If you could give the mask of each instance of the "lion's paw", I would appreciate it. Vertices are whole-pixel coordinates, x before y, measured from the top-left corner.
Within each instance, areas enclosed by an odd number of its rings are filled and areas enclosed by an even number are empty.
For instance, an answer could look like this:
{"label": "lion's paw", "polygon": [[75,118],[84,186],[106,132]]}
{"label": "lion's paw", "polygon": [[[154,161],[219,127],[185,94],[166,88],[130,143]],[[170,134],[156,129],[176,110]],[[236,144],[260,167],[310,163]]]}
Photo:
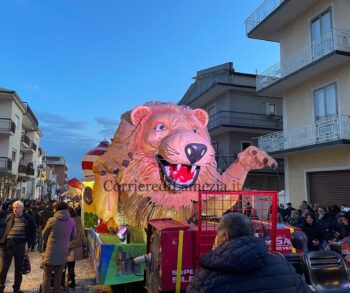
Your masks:
{"label": "lion's paw", "polygon": [[101,175],[103,176],[107,174],[107,173],[111,174],[118,175],[120,171],[120,167],[118,163],[112,157],[105,154],[97,159],[94,163],[93,166],[93,170],[95,174]]}
{"label": "lion's paw", "polygon": [[250,146],[240,153],[239,153],[238,157],[238,161],[244,168],[248,170],[261,169],[268,167],[275,169],[276,169],[278,165],[275,159],[270,156],[264,151],[254,146]]}

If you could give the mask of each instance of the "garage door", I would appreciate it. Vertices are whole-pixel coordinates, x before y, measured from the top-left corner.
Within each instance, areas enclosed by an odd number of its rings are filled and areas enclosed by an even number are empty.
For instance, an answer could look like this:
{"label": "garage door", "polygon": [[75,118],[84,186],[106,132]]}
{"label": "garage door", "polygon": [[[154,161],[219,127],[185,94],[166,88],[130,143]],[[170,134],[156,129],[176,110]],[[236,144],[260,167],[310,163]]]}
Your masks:
{"label": "garage door", "polygon": [[328,206],[336,204],[339,205],[343,203],[350,205],[350,170],[345,170],[343,171],[338,171],[316,172],[308,173],[309,190],[310,198],[310,203],[318,203],[322,205]]}

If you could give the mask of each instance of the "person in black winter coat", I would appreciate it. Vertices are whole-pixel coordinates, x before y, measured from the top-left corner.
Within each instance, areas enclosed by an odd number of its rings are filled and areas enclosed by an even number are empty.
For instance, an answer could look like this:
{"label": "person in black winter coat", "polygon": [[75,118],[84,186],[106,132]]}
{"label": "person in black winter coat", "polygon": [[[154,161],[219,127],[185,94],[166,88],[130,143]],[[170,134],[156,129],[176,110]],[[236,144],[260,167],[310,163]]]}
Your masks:
{"label": "person in black winter coat", "polygon": [[266,243],[254,236],[252,222],[246,216],[236,213],[231,213],[222,217],[217,229],[217,247],[213,250],[202,257],[200,263],[202,270],[194,276],[187,289],[187,293],[196,293],[200,292],[204,293],[247,292],[272,292],[277,293],[300,292],[310,292],[309,288],[303,280],[295,271],[292,265],[288,263],[282,255],[276,254],[270,254],[267,250]]}
{"label": "person in black winter coat", "polygon": [[310,213],[305,214],[305,218],[302,226],[302,230],[306,235],[308,239],[308,250],[311,251],[315,251],[320,249],[321,247],[320,246],[323,239],[323,236],[322,231],[320,226],[316,223],[314,214]]}
{"label": "person in black winter coat", "polygon": [[325,241],[331,240],[334,237],[334,233],[335,219],[328,215],[325,207],[319,207],[318,210],[318,219],[316,220],[316,224],[321,228],[323,235],[324,242]]}

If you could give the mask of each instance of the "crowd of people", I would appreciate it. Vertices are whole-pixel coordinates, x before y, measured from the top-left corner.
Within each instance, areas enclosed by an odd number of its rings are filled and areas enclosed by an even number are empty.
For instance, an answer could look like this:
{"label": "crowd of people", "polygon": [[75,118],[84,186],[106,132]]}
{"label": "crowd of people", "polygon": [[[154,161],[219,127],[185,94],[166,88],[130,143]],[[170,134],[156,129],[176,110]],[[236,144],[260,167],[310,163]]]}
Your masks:
{"label": "crowd of people", "polygon": [[[293,208],[292,203],[287,203],[287,205],[279,204],[277,216],[278,223],[285,223],[295,227],[299,227],[306,235],[308,239],[308,250],[311,251],[328,249],[328,244],[333,243],[346,242],[350,247],[350,208],[346,204],[329,206],[327,207],[316,204],[312,205],[307,203],[308,202],[303,200],[298,209]],[[242,212],[252,220],[259,220],[256,209],[253,208],[249,201],[247,202]],[[272,212],[272,207],[270,207],[269,216]]]}
{"label": "crowd of people", "polygon": [[[74,269],[76,261],[83,258],[83,248],[86,243],[84,232],[80,216],[81,211],[80,206],[71,202],[67,203],[52,201],[44,202],[30,201],[8,200],[0,204],[0,293],[4,292],[6,279],[12,260],[14,258],[14,280],[13,289],[14,293],[20,293],[24,260],[27,250],[43,252],[42,264],[43,272],[42,288],[44,293],[50,292],[51,283],[55,292],[61,292],[62,271],[67,267],[68,273],[68,286],[76,287]],[[217,231],[217,247],[200,259],[203,270],[196,275],[188,288],[187,292],[222,292],[239,287],[243,287],[252,292],[257,288],[269,290],[273,288],[280,292],[309,292],[310,289],[284,258],[277,255],[269,254],[265,243],[255,237],[251,220],[258,219],[258,215],[249,202],[241,213],[229,212],[221,218]],[[315,205],[310,205],[304,200],[296,210],[289,202],[286,207],[281,203],[278,208],[278,222],[301,228],[308,238],[308,251],[326,249],[329,243],[350,239],[350,208],[346,205],[326,207]],[[274,283],[269,281],[271,276],[280,278],[284,282]]]}
{"label": "crowd of people", "polygon": [[[262,241],[254,235],[252,220],[259,220],[258,214],[250,202],[246,202],[243,209],[233,209],[226,211],[217,228],[216,244],[214,249],[203,256],[200,260],[201,271],[196,274],[187,289],[187,293],[198,292],[293,292],[315,292],[315,288],[307,284],[302,276],[298,275],[290,263],[280,254],[268,253],[266,242]],[[304,200],[297,209],[293,208],[292,204],[288,203],[286,207],[281,203],[278,208],[278,222],[288,224],[295,227],[299,227],[306,235],[308,239],[308,251],[329,249],[328,245],[342,241],[350,239],[350,208],[346,205],[326,207],[318,205],[310,205]],[[269,217],[273,208],[269,208]]]}
{"label": "crowd of people", "polygon": [[281,223],[287,223],[295,227],[300,227],[301,229],[306,235],[308,239],[308,250],[313,251],[322,249],[326,250],[329,243],[335,243],[340,241],[344,241],[348,242],[348,238],[350,235],[350,208],[345,204],[340,205],[342,206],[335,205],[327,207],[316,204],[312,206],[305,201],[303,201],[300,205],[298,209],[293,208],[291,203],[288,203],[286,209],[283,204],[280,204],[278,210],[278,221]]}
{"label": "crowd of people", "polygon": [[[7,200],[0,203],[0,293],[4,292],[6,279],[13,258],[14,260],[14,277],[13,292],[18,293],[23,292],[20,290],[22,279],[22,275],[24,268],[26,252],[37,250],[43,254],[41,264],[43,271],[42,292],[50,292],[51,283],[53,281],[54,293],[61,292],[61,280],[64,268],[68,267],[68,285],[73,288],[76,286],[74,269],[76,261],[83,258],[83,249],[86,243],[84,232],[80,216],[81,210],[78,203],[49,201],[43,202],[27,200],[23,202],[19,200]],[[50,280],[53,274],[54,280]]]}

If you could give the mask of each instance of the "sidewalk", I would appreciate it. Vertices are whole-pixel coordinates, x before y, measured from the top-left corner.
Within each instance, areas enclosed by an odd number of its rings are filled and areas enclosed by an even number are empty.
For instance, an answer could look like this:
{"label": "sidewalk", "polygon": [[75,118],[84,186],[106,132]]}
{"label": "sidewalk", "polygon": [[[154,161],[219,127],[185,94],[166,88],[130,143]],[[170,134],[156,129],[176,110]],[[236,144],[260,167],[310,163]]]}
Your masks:
{"label": "sidewalk", "polygon": [[[94,272],[92,268],[90,259],[86,259],[76,263],[76,267],[75,269],[77,286],[75,290],[71,289],[70,292],[81,293],[79,292],[89,293],[100,292],[100,293],[104,292],[108,293],[113,292],[109,286],[99,286],[95,285],[95,277]],[[29,254],[32,270],[31,274],[25,275],[24,274],[22,283],[21,290],[30,293],[38,292],[40,283],[41,283],[43,271],[40,267],[41,254],[37,252],[30,252]],[[14,275],[14,264],[12,263],[10,270],[7,277],[5,292],[13,292],[12,288]]]}

